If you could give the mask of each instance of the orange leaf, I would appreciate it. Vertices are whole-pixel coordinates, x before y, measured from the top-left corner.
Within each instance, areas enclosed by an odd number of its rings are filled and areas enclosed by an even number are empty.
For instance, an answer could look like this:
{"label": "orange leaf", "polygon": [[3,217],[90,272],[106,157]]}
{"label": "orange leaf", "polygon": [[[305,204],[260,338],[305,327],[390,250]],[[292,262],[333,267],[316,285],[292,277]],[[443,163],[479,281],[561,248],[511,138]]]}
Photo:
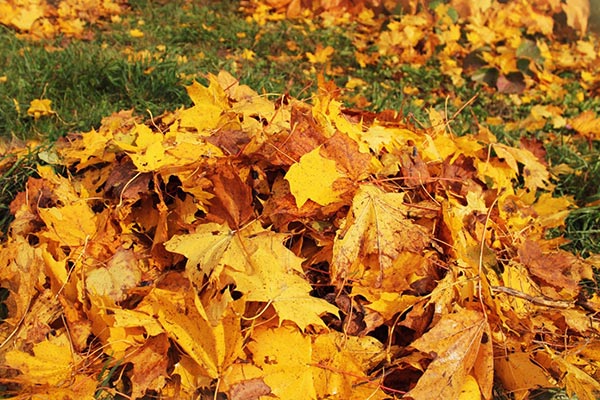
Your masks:
{"label": "orange leaf", "polygon": [[393,262],[403,250],[419,253],[429,243],[429,236],[425,229],[414,223],[406,217],[408,208],[404,203],[404,193],[387,193],[373,185],[364,185],[359,189],[354,198],[352,208],[347,217],[344,225],[339,231],[334,242],[332,262],[332,281],[338,284],[343,284],[348,279],[360,279],[364,268],[375,269],[379,274],[378,280],[380,285],[386,270],[392,267]]}
{"label": "orange leaf", "polygon": [[503,387],[510,391],[519,392],[532,389],[551,386],[550,382],[544,370],[530,359],[530,354],[525,352],[509,352],[504,356],[498,357],[495,363],[495,369],[496,375],[502,383]]}
{"label": "orange leaf", "polygon": [[157,336],[149,338],[140,349],[137,350],[127,361],[132,363],[133,367],[133,372],[131,377],[132,391],[131,398],[139,398],[143,396],[147,390],[159,390],[164,386],[166,377],[168,376],[167,370],[169,363],[168,355],[167,353],[170,345],[167,335],[163,333]]}
{"label": "orange leaf", "polygon": [[576,117],[570,120],[570,123],[574,129],[585,137],[592,139],[596,139],[600,138],[600,118],[597,117],[595,111],[589,110],[580,114]]}
{"label": "orange leaf", "polygon": [[332,56],[335,51],[331,46],[322,47],[321,43],[317,45],[315,53],[307,52],[306,55],[310,63],[315,64],[323,64],[329,61],[330,57]]}
{"label": "orange leaf", "polygon": [[[455,313],[443,315],[440,321],[430,330],[410,345],[422,352],[433,356],[433,360],[415,386],[406,396],[415,400],[424,399],[457,399],[475,364],[481,346],[491,346],[491,339],[487,322],[480,312],[466,309],[462,309]],[[486,381],[479,384],[489,387],[493,376],[489,375],[484,377]]]}

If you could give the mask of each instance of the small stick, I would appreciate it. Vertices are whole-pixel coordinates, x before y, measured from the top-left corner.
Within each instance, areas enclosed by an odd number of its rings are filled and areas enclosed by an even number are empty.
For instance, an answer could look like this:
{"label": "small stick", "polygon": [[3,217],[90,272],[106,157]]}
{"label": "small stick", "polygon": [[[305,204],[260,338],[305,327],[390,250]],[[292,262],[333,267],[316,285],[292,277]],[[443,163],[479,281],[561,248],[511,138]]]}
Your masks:
{"label": "small stick", "polygon": [[491,288],[493,292],[499,292],[503,293],[526,300],[536,305],[549,307],[556,308],[566,309],[574,307],[575,303],[573,302],[561,300],[554,300],[547,298],[543,296],[532,296],[514,289],[502,286],[492,286]]}

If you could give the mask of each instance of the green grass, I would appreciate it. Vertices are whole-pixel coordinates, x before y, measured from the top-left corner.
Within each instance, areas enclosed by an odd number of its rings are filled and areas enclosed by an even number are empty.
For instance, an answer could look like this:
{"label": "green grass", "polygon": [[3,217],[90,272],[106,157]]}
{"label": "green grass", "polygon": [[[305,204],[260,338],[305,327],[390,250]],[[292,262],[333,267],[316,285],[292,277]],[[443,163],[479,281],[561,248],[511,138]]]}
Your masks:
{"label": "green grass", "polygon": [[[0,62],[10,66],[5,72],[7,80],[0,88],[0,108],[3,114],[0,120],[0,131],[3,136],[12,136],[22,139],[36,136],[52,141],[69,132],[86,131],[99,124],[102,118],[119,109],[134,108],[139,114],[147,109],[156,114],[180,105],[188,99],[177,75],[177,63],[168,59],[163,62],[143,61],[130,63],[118,52],[110,48],[104,49],[101,43],[73,42],[64,48],[48,51],[40,44],[29,44],[21,42],[12,36],[10,32],[3,31],[0,37],[0,45],[5,50],[0,57]],[[55,115],[36,119],[26,114],[32,99],[51,99]],[[144,72],[150,68],[154,68],[150,74]]]}
{"label": "green grass", "polygon": [[[12,31],[0,26],[0,65],[4,65],[0,87],[0,138],[38,138],[44,143],[50,143],[70,132],[87,131],[98,126],[102,118],[122,109],[133,109],[136,115],[145,118],[191,104],[184,87],[194,79],[205,83],[203,75],[225,69],[260,93],[285,93],[307,100],[317,89],[317,74],[323,71],[343,89],[350,78],[362,79],[366,83],[353,89],[344,89],[343,98],[348,106],[353,106],[349,99],[359,94],[370,103],[368,110],[394,109],[401,112],[407,120],[417,125],[428,123],[427,110],[432,107],[455,116],[449,127],[458,135],[477,131],[488,117],[502,117],[504,121],[520,121],[527,117],[532,104],[517,106],[512,98],[469,79],[460,87],[455,87],[447,76],[443,75],[434,57],[423,68],[405,64],[393,65],[383,56],[376,65],[361,69],[355,58],[352,39],[361,29],[355,24],[314,28],[319,24],[284,21],[268,22],[263,26],[248,20],[239,11],[239,1],[204,2],[131,0],[129,12],[123,14],[120,22],[109,23],[95,27],[93,40],[83,41],[59,37],[49,41],[33,42],[17,39]],[[503,124],[489,127],[502,142],[515,145],[522,135],[543,139],[550,133],[560,138],[547,148],[551,165],[568,164],[574,171],[559,178],[555,195],[573,195],[581,208],[569,217],[564,233],[573,240],[570,249],[583,255],[598,251],[598,209],[588,203],[599,199],[600,165],[599,147],[571,142],[567,129],[554,130],[549,124],[541,131],[531,132],[519,128],[510,131]],[[39,161],[34,153],[0,173],[0,228],[5,232],[9,222],[8,205]],[[567,96],[561,100],[572,117],[583,110],[600,108],[600,99],[592,97],[580,103],[574,95],[580,88],[578,82],[570,82]],[[33,99],[51,99],[55,114],[36,119],[26,114]],[[335,48],[329,66],[311,64],[305,54],[314,51],[318,45]],[[130,35],[131,29],[139,29],[145,36],[136,38]],[[418,88],[417,92],[406,94],[406,87]],[[255,55],[251,58],[242,57],[250,51]],[[473,103],[458,112],[473,97]],[[540,99],[548,104],[552,99]]]}

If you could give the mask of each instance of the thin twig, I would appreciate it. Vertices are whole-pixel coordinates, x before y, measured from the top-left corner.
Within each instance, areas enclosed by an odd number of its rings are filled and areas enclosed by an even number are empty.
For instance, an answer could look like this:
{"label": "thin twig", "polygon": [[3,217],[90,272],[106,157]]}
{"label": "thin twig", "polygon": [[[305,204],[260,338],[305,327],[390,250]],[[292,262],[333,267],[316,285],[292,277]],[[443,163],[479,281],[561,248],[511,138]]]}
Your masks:
{"label": "thin twig", "polygon": [[502,286],[492,286],[491,288],[493,292],[498,292],[503,293],[526,300],[536,305],[564,309],[573,308],[575,304],[574,302],[561,300],[555,300],[542,296],[532,296],[517,290],[510,288]]}

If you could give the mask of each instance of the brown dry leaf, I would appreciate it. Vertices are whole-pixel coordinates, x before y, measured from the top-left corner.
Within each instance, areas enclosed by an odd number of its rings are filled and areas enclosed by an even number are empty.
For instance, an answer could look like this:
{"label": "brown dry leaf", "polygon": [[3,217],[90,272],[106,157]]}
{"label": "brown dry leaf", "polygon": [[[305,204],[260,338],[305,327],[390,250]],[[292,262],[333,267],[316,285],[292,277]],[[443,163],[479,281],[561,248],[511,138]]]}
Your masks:
{"label": "brown dry leaf", "polygon": [[313,150],[324,143],[328,138],[325,128],[320,125],[313,115],[311,108],[301,103],[293,103],[290,112],[290,116],[288,128],[280,131],[272,136],[269,141],[263,144],[261,152],[273,165],[284,165],[288,166],[298,162],[303,155]]}
{"label": "brown dry leaf", "polygon": [[[456,313],[444,315],[436,325],[421,337],[413,342],[410,346],[431,356],[433,360],[417,383],[414,389],[410,390],[406,396],[413,399],[429,399],[434,398],[445,399],[458,398],[463,386],[474,366],[479,352],[482,346],[491,346],[488,324],[483,315],[477,311],[465,309],[459,309]],[[491,387],[492,373],[480,377],[479,385],[487,388]]]}
{"label": "brown dry leaf", "polygon": [[233,400],[259,400],[261,396],[265,396],[270,395],[271,391],[270,387],[266,385],[262,378],[254,378],[252,379],[247,379],[238,383],[234,384],[229,391],[230,399]]}
{"label": "brown dry leaf", "polygon": [[542,247],[536,242],[527,239],[523,244],[519,250],[519,256],[522,262],[528,269],[532,276],[542,281],[545,285],[552,286],[558,289],[560,294],[574,299],[579,293],[579,282],[584,278],[593,279],[593,274],[590,265],[583,262],[571,253],[561,250],[555,251],[550,253],[544,252]]}
{"label": "brown dry leaf", "polygon": [[337,132],[327,140],[321,147],[321,154],[329,159],[334,160],[338,169],[344,173],[353,183],[366,179],[373,171],[374,162],[373,157],[369,154],[368,150],[361,151],[360,146],[355,140],[348,135],[340,132]]}
{"label": "brown dry leaf", "polygon": [[240,166],[234,166],[230,162],[217,162],[213,173],[207,177],[212,181],[215,198],[211,198],[209,210],[210,216],[215,218],[218,222],[226,221],[232,229],[238,228],[242,226],[254,216],[254,210],[252,206],[252,189],[240,176],[240,170],[244,167]]}
{"label": "brown dry leaf", "polygon": [[126,361],[133,365],[133,372],[131,377],[132,391],[131,398],[139,398],[143,396],[147,390],[160,390],[165,384],[166,377],[168,376],[167,369],[169,365],[169,361],[167,352],[170,345],[166,334],[163,333],[157,336],[151,337]]}

